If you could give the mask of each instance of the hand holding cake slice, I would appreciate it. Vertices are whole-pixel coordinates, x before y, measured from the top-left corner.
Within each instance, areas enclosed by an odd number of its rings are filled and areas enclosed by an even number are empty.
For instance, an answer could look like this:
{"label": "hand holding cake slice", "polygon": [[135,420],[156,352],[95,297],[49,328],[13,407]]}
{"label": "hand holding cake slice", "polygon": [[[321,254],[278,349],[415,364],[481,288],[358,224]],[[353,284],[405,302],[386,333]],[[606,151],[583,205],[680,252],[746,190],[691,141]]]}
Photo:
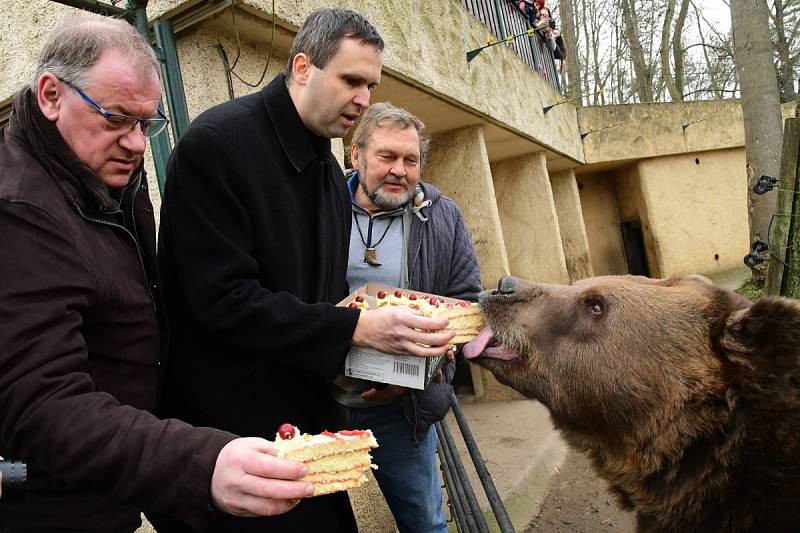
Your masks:
{"label": "hand holding cake slice", "polygon": [[365,473],[370,468],[377,469],[376,465],[372,464],[369,450],[379,446],[370,430],[342,430],[335,433],[324,431],[318,435],[301,434],[300,430],[291,424],[281,424],[275,439],[275,447],[278,457],[305,463],[308,468],[308,473],[302,480],[314,484],[314,496],[326,494],[358,487],[368,480]]}
{"label": "hand holding cake slice", "polygon": [[450,341],[454,344],[461,344],[466,343],[474,339],[485,325],[485,321],[478,304],[465,301],[446,301],[440,297],[434,296],[421,296],[414,293],[404,294],[398,290],[392,295],[380,290],[376,296],[377,307],[390,306],[403,306],[408,307],[425,316],[449,319],[449,324],[446,329],[456,332],[456,336]]}

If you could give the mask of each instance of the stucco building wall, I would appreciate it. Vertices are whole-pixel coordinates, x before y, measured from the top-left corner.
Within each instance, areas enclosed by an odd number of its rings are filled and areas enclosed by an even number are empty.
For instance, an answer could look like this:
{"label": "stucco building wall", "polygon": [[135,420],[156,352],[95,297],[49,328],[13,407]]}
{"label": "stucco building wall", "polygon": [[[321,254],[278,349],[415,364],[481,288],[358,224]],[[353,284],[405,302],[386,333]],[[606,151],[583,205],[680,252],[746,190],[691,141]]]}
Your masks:
{"label": "stucco building wall", "polygon": [[525,279],[553,283],[569,283],[569,279],[556,210],[544,154],[537,152],[529,155],[497,162],[491,166],[504,240],[511,274]]}
{"label": "stucco building wall", "polygon": [[486,152],[481,127],[469,127],[437,135],[432,138],[425,171],[425,179],[440,188],[442,192],[457,202],[465,217],[480,262],[483,284],[487,287],[495,286],[499,278],[509,273],[509,266],[489,161]]}
{"label": "stucco building wall", "polygon": [[[437,135],[432,138],[425,171],[426,180],[440,188],[442,192],[458,203],[465,217],[479,260],[484,287],[494,287],[499,279],[510,272],[509,264],[491,170],[481,127],[467,127]],[[475,395],[486,400],[497,400],[520,397],[511,389],[502,385],[488,372],[474,365],[469,365]]]}
{"label": "stucco building wall", "polygon": [[596,131],[586,136],[584,140],[585,162],[589,165],[606,162],[635,160],[672,154],[739,147],[744,145],[744,133],[740,103],[736,100],[715,101],[633,104],[609,106],[583,107],[578,110],[579,127],[582,132]]}
{"label": "stucco building wall", "polygon": [[747,196],[744,149],[727,150],[665,157],[646,160],[638,164],[642,190],[657,254],[659,269],[662,275],[681,273],[700,273],[714,277],[730,271],[743,269],[742,258],[749,250],[746,200]]}
{"label": "stucco building wall", "polygon": [[627,273],[627,267],[624,257],[624,251],[620,231],[620,214],[617,198],[615,176],[603,173],[578,176],[578,186],[589,251],[589,256],[593,269],[594,275],[614,275]]}
{"label": "stucco building wall", "polygon": [[630,164],[616,171],[617,181],[616,191],[620,209],[620,222],[637,221],[641,224],[646,258],[650,277],[662,277],[662,272],[647,203],[643,191],[639,164]]}
{"label": "stucco building wall", "polygon": [[589,255],[589,247],[581,204],[580,196],[574,171],[572,169],[553,173],[550,177],[553,197],[568,275],[571,282],[593,276],[593,270]]}

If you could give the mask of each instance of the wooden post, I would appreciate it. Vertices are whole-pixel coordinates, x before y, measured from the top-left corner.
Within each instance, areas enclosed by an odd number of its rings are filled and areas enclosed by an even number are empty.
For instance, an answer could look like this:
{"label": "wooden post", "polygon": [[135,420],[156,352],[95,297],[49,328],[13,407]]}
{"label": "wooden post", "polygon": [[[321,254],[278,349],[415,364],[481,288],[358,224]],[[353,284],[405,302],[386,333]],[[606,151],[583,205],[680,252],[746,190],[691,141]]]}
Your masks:
{"label": "wooden post", "polygon": [[781,162],[780,178],[777,185],[779,189],[776,204],[775,212],[768,237],[771,258],[769,264],[765,282],[764,294],[772,296],[781,295],[790,295],[786,292],[790,285],[796,298],[800,289],[800,276],[798,270],[800,266],[800,254],[796,244],[799,239],[795,215],[800,213],[794,192],[798,187],[798,157],[800,153],[800,118],[790,118],[785,121]]}
{"label": "wooden post", "polygon": [[[789,298],[800,299],[800,194],[798,194],[800,179],[795,176],[795,180],[785,185],[793,191],[786,194],[793,198],[791,202],[791,217],[785,217],[790,219],[789,233],[786,251],[786,265],[784,271],[781,295]],[[792,120],[800,120],[800,119],[789,119]]]}

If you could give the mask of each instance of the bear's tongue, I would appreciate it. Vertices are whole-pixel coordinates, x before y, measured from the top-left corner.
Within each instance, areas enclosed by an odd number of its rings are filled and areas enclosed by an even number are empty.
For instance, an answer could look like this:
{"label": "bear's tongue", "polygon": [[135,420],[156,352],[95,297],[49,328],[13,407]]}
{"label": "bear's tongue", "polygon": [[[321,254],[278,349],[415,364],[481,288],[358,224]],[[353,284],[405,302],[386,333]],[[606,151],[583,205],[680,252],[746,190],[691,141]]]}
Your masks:
{"label": "bear's tongue", "polygon": [[465,345],[462,352],[465,358],[470,359],[475,358],[481,355],[489,343],[495,339],[492,331],[489,326],[485,326],[474,339]]}
{"label": "bear's tongue", "polygon": [[520,356],[517,352],[501,345],[496,345],[496,340],[490,327],[486,326],[481,331],[475,338],[464,346],[462,353],[466,359],[472,359],[481,356],[505,360],[510,360]]}

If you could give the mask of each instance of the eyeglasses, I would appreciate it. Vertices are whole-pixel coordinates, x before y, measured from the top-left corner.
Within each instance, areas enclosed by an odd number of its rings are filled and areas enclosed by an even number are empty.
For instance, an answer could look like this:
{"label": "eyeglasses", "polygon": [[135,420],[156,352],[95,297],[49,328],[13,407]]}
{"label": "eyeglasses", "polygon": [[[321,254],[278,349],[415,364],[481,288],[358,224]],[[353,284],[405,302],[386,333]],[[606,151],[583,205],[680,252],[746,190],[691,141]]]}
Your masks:
{"label": "eyeglasses", "polygon": [[81,97],[85,101],[105,118],[105,129],[111,131],[118,131],[126,134],[133,130],[138,122],[143,135],[149,138],[155,137],[163,131],[169,123],[169,119],[157,108],[158,117],[144,118],[136,117],[120,114],[112,113],[106,110],[99,104],[92,99],[74,84],[64,79],[57,78],[63,83],[75,90]]}

